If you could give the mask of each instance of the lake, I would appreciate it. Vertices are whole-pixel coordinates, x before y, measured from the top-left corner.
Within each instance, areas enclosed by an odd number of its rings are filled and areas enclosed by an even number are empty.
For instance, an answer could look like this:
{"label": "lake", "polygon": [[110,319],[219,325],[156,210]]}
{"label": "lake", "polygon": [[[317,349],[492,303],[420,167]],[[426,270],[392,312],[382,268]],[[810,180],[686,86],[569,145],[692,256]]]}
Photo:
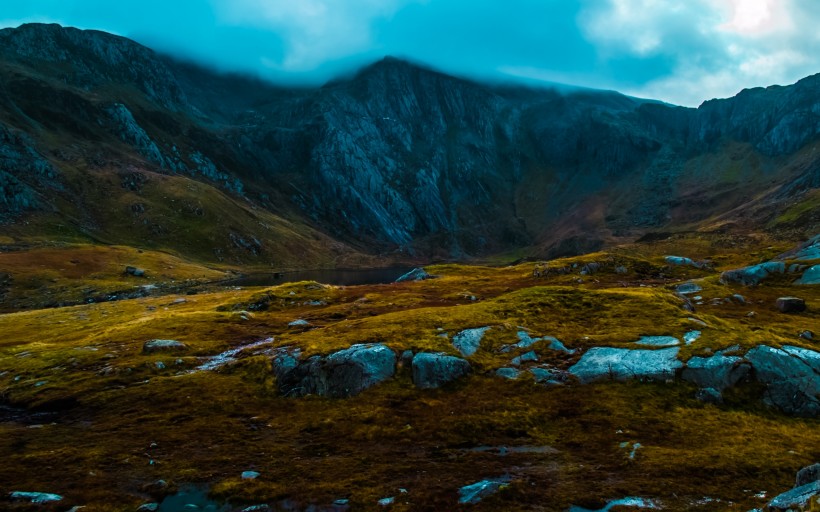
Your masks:
{"label": "lake", "polygon": [[325,284],[345,286],[393,283],[401,276],[413,269],[415,267],[392,267],[390,268],[349,269],[330,269],[297,271],[289,272],[252,274],[226,281],[225,285],[246,287],[257,286],[273,286],[295,281],[314,281]]}

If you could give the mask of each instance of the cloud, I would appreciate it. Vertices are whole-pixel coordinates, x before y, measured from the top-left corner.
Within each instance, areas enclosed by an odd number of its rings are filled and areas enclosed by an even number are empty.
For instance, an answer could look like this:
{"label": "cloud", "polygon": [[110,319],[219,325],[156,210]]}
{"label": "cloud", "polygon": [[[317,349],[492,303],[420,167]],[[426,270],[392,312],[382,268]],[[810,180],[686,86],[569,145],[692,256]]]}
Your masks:
{"label": "cloud", "polygon": [[377,20],[389,18],[402,8],[412,3],[422,3],[426,0],[212,0],[219,21],[224,24],[255,27],[277,33],[285,42],[284,58],[261,57],[261,62],[264,66],[280,71],[290,71],[301,72],[313,70],[330,60],[339,59],[370,50],[377,44],[373,38],[372,24]]}
{"label": "cloud", "polygon": [[789,83],[819,71],[817,57],[820,53],[820,40],[817,36],[816,26],[820,21],[820,10],[809,2],[794,0],[691,0],[684,4],[655,0],[610,0],[589,5],[579,18],[580,26],[587,38],[596,45],[601,63],[616,59],[644,59],[661,54],[673,62],[670,72],[655,77],[641,84],[612,83],[612,87],[637,96],[656,98],[678,104],[695,106],[707,99],[732,96],[744,88]]}

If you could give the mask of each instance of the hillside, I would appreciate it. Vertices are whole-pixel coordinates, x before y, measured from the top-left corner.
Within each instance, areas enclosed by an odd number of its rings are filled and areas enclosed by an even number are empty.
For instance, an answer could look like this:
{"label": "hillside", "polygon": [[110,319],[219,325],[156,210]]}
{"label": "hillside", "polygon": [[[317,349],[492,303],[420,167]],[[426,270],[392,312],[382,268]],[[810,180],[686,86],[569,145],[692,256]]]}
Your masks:
{"label": "hillside", "polygon": [[641,238],[645,233],[702,230],[770,231],[774,236],[795,240],[811,235],[818,229],[814,192],[820,184],[820,165],[814,150],[818,133],[818,75],[789,86],[743,91],[732,99],[707,101],[697,110],[638,100],[612,92],[570,91],[481,84],[390,58],[317,89],[289,89],[238,76],[221,75],[170,59],[126,39],[104,33],[37,24],[0,31],[0,118],[2,134],[3,231],[18,240],[34,238],[43,233],[66,240],[98,241],[172,250],[208,262],[228,261],[277,267],[331,265],[367,254],[390,258],[471,258],[503,253],[534,256],[575,254]]}

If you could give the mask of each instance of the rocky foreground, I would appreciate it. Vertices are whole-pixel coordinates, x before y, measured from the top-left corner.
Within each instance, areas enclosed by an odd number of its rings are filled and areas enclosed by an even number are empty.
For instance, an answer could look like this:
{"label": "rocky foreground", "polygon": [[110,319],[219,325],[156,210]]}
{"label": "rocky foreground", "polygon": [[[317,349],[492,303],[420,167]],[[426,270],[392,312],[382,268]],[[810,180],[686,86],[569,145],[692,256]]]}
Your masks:
{"label": "rocky foreground", "polygon": [[[820,290],[814,281],[820,261],[818,236],[795,248],[738,238],[730,251],[725,239],[682,235],[665,241],[561,260],[504,267],[438,265],[411,272],[399,283],[342,287],[303,281],[265,289],[199,285],[180,295],[157,282],[156,294],[64,307],[13,312],[0,316],[0,387],[0,438],[2,507],[17,510],[179,510],[189,504],[203,510],[508,510],[808,510],[817,506],[820,435]],[[137,266],[128,264],[124,279],[139,288],[153,282],[154,269],[136,277]]]}

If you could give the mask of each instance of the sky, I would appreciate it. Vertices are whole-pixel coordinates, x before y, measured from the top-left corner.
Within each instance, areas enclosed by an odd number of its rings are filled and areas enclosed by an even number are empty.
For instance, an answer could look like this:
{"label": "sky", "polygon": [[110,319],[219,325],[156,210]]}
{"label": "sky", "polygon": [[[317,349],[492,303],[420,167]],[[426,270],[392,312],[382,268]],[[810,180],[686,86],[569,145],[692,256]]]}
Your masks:
{"label": "sky", "polygon": [[116,0],[0,0],[0,27],[14,27],[26,22],[50,22],[87,29],[98,29],[128,37],[154,49],[225,71],[239,71],[288,84],[317,84],[388,55],[419,61],[445,72],[482,79],[543,81],[614,90],[638,97],[657,99],[679,105],[696,106],[708,99],[732,96],[744,88],[792,83],[820,70],[820,0]]}

